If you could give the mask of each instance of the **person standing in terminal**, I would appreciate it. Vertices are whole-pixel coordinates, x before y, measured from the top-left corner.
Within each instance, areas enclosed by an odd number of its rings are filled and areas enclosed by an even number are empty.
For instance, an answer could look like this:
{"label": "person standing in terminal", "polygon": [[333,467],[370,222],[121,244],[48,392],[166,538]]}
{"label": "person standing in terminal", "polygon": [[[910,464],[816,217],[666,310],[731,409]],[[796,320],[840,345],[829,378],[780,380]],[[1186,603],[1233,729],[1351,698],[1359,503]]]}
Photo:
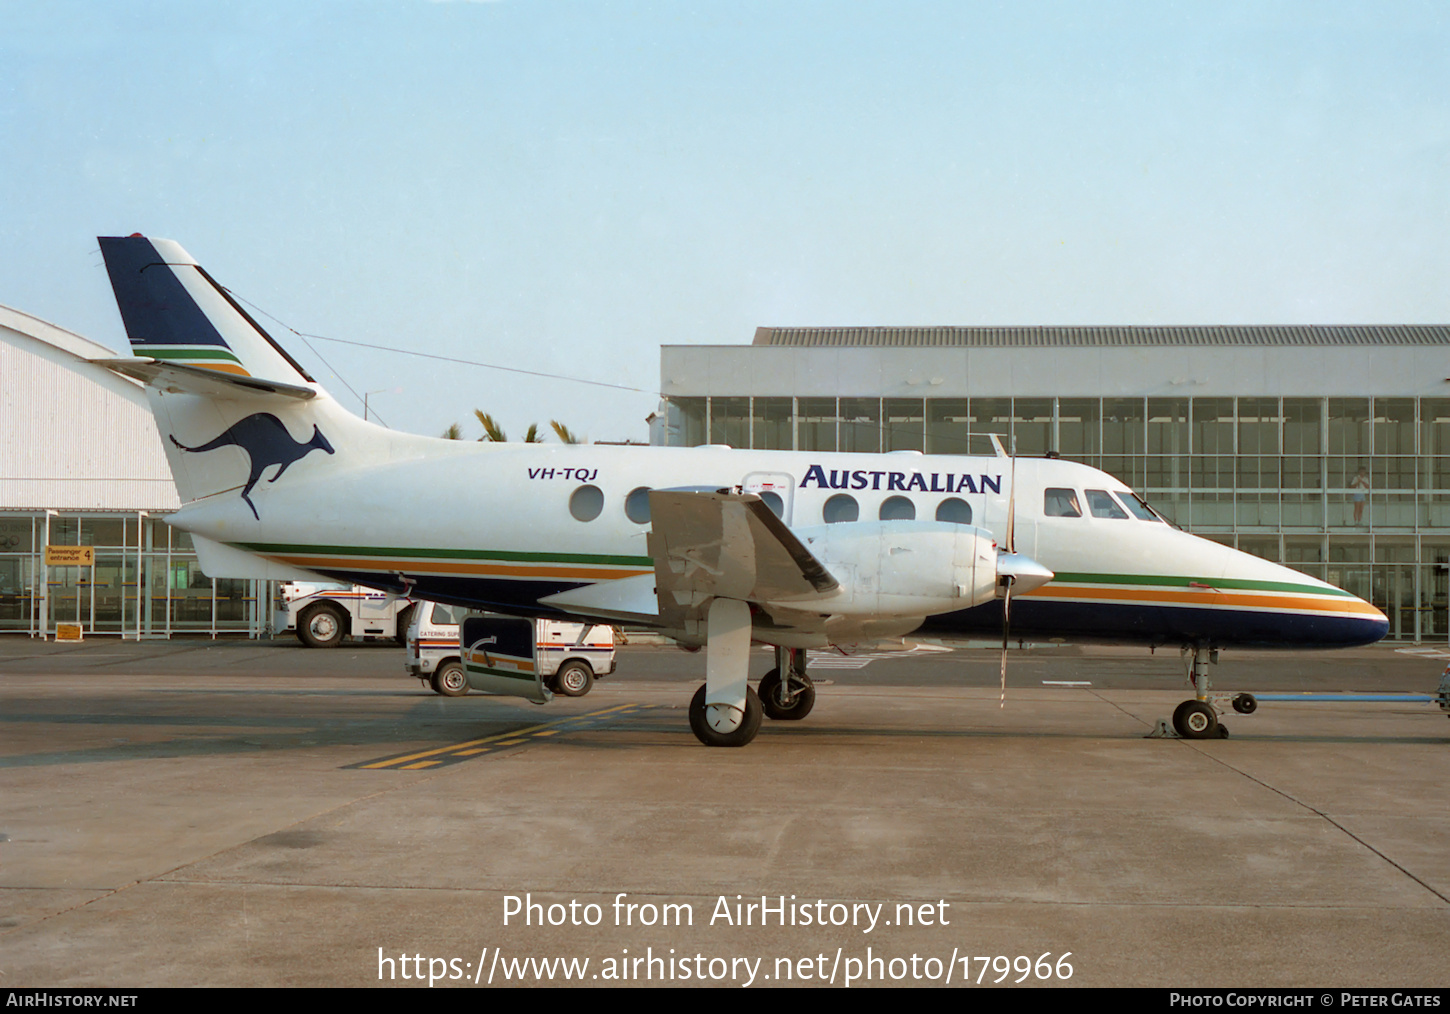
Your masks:
{"label": "person standing in terminal", "polygon": [[1367,494],[1371,486],[1369,473],[1366,467],[1361,465],[1350,486],[1352,493],[1352,500],[1354,508],[1353,517],[1353,523],[1357,525],[1362,524]]}

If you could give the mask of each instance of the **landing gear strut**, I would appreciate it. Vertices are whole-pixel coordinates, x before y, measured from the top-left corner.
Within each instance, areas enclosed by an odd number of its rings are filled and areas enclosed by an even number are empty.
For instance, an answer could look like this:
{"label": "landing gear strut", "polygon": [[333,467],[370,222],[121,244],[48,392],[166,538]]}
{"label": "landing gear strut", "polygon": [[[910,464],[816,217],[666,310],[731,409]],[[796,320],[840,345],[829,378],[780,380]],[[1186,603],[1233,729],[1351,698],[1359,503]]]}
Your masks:
{"label": "landing gear strut", "polygon": [[814,685],[806,672],[806,653],[804,649],[776,647],[776,666],[760,680],[759,694],[765,715],[774,720],[801,720],[812,711],[815,699]]}
{"label": "landing gear strut", "polygon": [[1218,721],[1218,715],[1210,700],[1209,693],[1211,682],[1208,673],[1208,664],[1217,662],[1218,650],[1195,644],[1184,651],[1192,650],[1191,678],[1196,694],[1195,699],[1185,701],[1176,708],[1173,715],[1173,727],[1180,736],[1186,739],[1226,738],[1228,734],[1227,728]]}

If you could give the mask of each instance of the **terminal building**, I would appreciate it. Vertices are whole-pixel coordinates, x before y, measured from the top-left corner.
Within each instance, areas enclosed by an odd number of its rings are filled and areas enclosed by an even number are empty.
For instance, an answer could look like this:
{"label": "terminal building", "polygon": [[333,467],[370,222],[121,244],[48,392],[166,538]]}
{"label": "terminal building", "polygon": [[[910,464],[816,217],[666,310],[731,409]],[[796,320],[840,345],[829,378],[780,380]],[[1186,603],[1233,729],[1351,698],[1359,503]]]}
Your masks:
{"label": "terminal building", "polygon": [[239,633],[257,636],[266,628],[266,582],[209,578],[202,574],[188,534],[171,528],[164,520],[181,506],[142,385],[85,361],[116,356],[112,350],[13,309],[0,306],[0,631],[43,636],[61,624],[78,624],[86,634],[108,634],[136,638],[191,634]]}
{"label": "terminal building", "polygon": [[666,403],[654,439],[667,444],[874,452],[908,450],[939,454],[992,453],[988,433],[1025,455],[1055,454],[1098,467],[1120,478],[1183,529],[1325,579],[1376,604],[1390,619],[1390,638],[1446,642],[1450,633],[1450,326],[1226,327],[1003,327],[759,328],[750,346],[664,346],[661,359],[661,391]]}

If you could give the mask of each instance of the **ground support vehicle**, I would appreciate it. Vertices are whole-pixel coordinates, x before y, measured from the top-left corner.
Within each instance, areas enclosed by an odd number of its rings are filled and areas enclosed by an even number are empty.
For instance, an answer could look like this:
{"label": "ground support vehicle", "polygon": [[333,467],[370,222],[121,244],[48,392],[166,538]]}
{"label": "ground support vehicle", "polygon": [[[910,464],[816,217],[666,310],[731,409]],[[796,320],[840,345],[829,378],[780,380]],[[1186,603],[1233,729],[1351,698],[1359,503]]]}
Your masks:
{"label": "ground support vehicle", "polygon": [[281,587],[283,606],[275,612],[274,631],[278,634],[291,629],[305,646],[315,648],[335,647],[348,637],[361,639],[371,637],[393,639],[402,645],[415,607],[414,600],[355,585],[308,582],[286,582]]}
{"label": "ground support vehicle", "polygon": [[[616,664],[613,629],[609,626],[546,620],[533,621],[536,659],[539,674],[551,691],[565,696],[580,697],[588,693],[596,679],[614,672]],[[460,626],[465,617],[481,615],[463,608],[428,602],[418,602],[406,634],[406,671],[445,696],[461,696],[470,690],[460,645]]]}

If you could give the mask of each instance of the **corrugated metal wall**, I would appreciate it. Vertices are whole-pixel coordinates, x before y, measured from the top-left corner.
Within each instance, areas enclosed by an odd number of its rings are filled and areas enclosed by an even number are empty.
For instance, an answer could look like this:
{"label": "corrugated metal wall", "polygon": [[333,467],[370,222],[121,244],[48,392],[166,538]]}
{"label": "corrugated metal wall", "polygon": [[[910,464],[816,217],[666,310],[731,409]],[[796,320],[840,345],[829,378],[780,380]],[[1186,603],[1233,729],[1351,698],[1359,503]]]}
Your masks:
{"label": "corrugated metal wall", "polygon": [[141,386],[88,363],[75,353],[35,336],[49,328],[28,327],[25,316],[11,312],[0,319],[0,509],[119,510],[175,511],[180,505],[155,425]]}

